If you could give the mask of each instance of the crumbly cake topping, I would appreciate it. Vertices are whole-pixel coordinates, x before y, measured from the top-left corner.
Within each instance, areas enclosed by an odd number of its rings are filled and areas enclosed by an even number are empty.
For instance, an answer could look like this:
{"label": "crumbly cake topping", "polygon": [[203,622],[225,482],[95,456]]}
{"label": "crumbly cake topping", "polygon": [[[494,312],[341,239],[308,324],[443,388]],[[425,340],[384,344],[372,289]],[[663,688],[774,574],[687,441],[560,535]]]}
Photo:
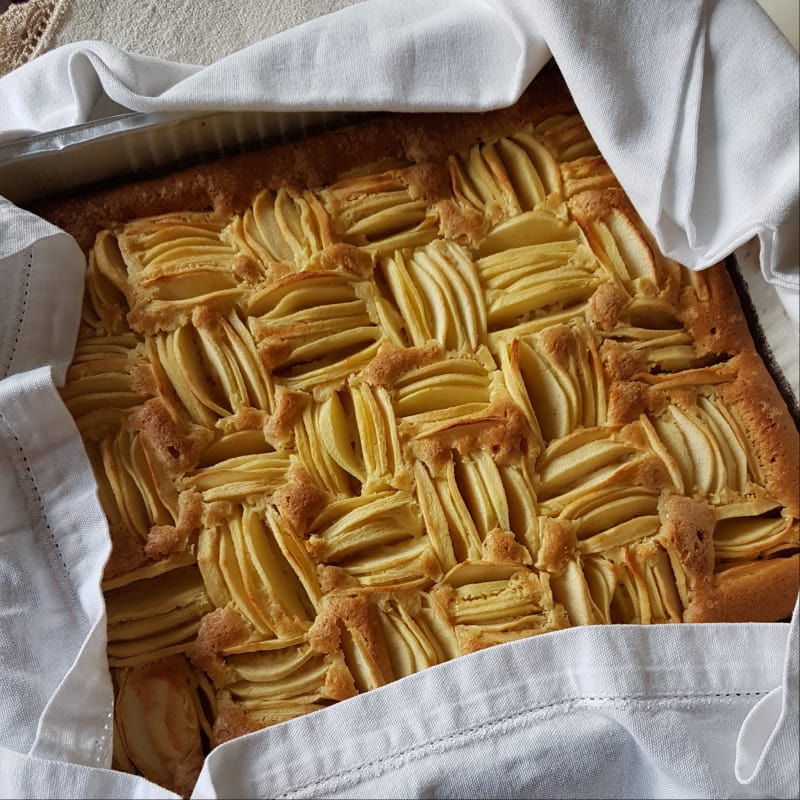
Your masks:
{"label": "crumbly cake topping", "polygon": [[[202,208],[208,186],[224,187],[236,170],[207,171],[191,192],[185,176],[142,187],[139,206],[158,213],[136,217],[136,191],[108,196],[117,223],[103,222],[90,250],[82,328],[63,396],[87,445],[114,543],[104,585],[108,608],[109,660],[117,692],[116,765],[186,793],[209,747],[234,736],[298,716],[479,648],[574,625],[780,618],[790,613],[798,585],[798,435],[753,345],[723,265],[695,275],[659,254],[570,103],[554,101],[546,79],[537,81],[517,109],[469,117],[449,138],[441,118],[376,121],[351,132],[373,163],[351,161],[339,132],[280,150],[262,175],[255,155],[237,191],[216,191],[213,212]],[[74,202],[57,212],[83,237],[95,226]]]}

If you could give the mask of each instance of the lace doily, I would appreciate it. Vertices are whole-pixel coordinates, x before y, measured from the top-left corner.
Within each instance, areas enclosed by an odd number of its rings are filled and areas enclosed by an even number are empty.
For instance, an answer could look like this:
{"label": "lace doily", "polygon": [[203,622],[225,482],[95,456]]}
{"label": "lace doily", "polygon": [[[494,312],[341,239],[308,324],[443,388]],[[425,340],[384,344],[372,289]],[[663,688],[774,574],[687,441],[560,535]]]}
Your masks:
{"label": "lace doily", "polygon": [[[8,73],[47,50],[51,45],[55,34],[64,17],[68,4],[68,0],[28,0],[23,3],[12,3],[0,16],[0,76]],[[6,4],[0,3],[0,8]]]}

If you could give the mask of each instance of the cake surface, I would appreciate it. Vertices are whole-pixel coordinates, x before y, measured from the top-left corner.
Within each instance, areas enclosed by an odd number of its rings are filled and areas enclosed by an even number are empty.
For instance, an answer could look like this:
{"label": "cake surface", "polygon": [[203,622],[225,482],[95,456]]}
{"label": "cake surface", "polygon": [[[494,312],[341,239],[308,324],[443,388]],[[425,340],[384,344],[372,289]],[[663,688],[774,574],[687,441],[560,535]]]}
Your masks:
{"label": "cake surface", "polygon": [[798,591],[798,431],[757,352],[724,264],[696,274],[663,257],[604,161],[552,66],[540,75],[515,107],[485,114],[379,116],[360,125],[41,208],[41,213],[74,234],[89,257],[82,326],[63,396],[87,445],[114,546],[105,574],[110,666],[115,689],[115,766],[188,794],[209,748],[229,738],[304,714],[461,655],[502,642],[583,624],[778,620],[790,615]]}

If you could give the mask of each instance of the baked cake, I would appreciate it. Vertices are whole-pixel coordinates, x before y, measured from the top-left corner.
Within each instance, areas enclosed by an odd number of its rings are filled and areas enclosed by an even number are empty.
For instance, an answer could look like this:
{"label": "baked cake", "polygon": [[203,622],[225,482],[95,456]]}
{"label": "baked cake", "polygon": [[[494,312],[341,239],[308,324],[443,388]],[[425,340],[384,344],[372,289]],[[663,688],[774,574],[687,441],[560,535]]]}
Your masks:
{"label": "baked cake", "polygon": [[209,748],[234,736],[320,709],[435,664],[499,643],[585,624],[779,620],[790,615],[798,589],[798,432],[754,344],[724,264],[695,274],[661,255],[594,144],[554,68],[549,67],[513,108],[482,114],[381,115],[345,129],[46,206],[39,211],[74,234],[89,255],[83,320],[63,396],[85,441],[114,543],[103,586],[108,608],[108,655],[116,696],[114,765],[188,794]]}

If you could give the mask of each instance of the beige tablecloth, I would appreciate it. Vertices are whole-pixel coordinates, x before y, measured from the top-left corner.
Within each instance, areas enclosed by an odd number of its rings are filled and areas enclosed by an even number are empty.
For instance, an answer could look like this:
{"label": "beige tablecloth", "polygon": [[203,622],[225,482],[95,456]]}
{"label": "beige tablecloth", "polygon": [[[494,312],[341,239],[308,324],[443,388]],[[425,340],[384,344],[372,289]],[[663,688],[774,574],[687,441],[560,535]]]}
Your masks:
{"label": "beige tablecloth", "polygon": [[201,65],[206,65],[266,37],[360,1],[354,0],[213,0],[213,24],[206,14],[198,14],[197,0],[127,0],[28,0],[24,2],[0,1],[0,56],[0,76],[46,51],[67,43],[88,40],[100,40],[130,51],[168,60]]}

